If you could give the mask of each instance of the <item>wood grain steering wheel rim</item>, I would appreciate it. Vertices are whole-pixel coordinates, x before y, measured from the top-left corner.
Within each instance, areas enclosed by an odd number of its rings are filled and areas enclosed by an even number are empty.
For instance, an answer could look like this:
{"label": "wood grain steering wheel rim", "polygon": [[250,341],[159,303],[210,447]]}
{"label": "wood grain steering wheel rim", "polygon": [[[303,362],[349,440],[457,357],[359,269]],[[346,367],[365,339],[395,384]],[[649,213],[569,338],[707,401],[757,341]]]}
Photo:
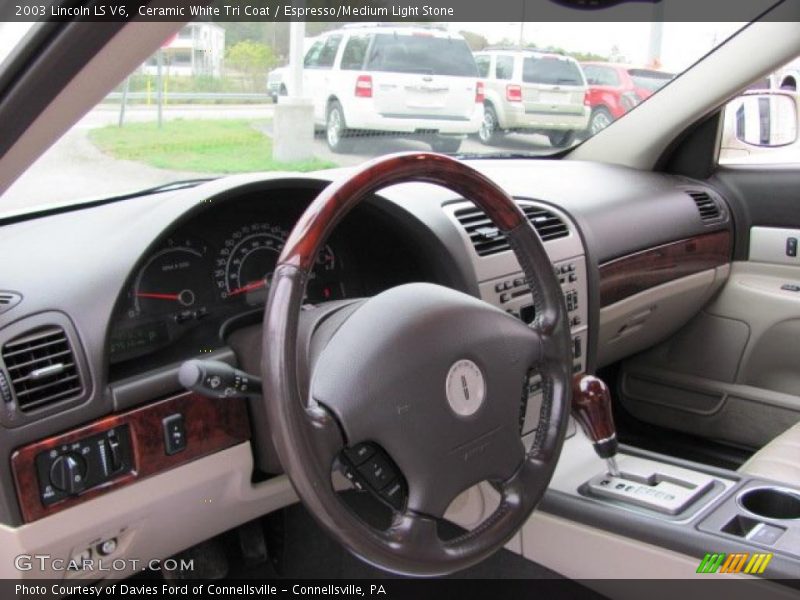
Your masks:
{"label": "wood grain steering wheel rim", "polygon": [[[448,156],[429,153],[407,153],[369,161],[350,176],[328,186],[305,211],[290,234],[274,272],[264,318],[262,370],[265,408],[274,444],[283,467],[302,502],[327,532],[364,561],[396,573],[426,576],[447,574],[473,565],[503,546],[522,526],[545,493],[563,443],[571,398],[571,345],[564,297],[541,240],[513,199],[480,172]],[[412,284],[395,288],[365,301],[331,338],[330,360],[317,362],[322,383],[302,393],[298,379],[298,327],[305,290],[317,254],[334,228],[354,206],[384,187],[407,182],[426,182],[446,187],[478,205],[509,240],[530,286],[536,318],[530,326],[475,298],[432,284]],[[414,345],[414,335],[406,335],[403,326],[462,318],[479,325],[473,340],[470,327],[445,329],[440,348],[430,350],[430,361],[416,364],[432,374],[433,383],[421,393],[425,373],[408,373],[413,398],[428,396],[414,407],[421,419],[410,430],[419,438],[407,441],[392,428],[401,426],[389,400],[362,391],[381,386],[380,378],[363,387],[357,378],[348,386],[335,384],[336,356],[371,331],[364,348],[393,348],[399,343]],[[331,481],[331,469],[342,448],[363,438],[365,414],[376,430],[368,435],[385,445],[409,481],[408,506],[396,514],[390,529],[381,532],[364,523],[339,500]],[[521,389],[532,367],[542,374],[544,391],[541,414],[532,447],[526,452],[520,440],[518,425],[520,395],[488,393],[485,406],[471,418],[448,411],[443,395],[447,361],[461,355],[473,357],[483,370],[488,391]],[[439,540],[436,526],[451,498],[437,497],[458,492],[461,485],[474,484],[476,476],[491,480],[501,495],[499,507],[475,529],[448,541]],[[363,357],[353,356],[354,371],[369,377],[377,364],[393,370],[390,379],[404,376],[402,360],[378,360],[366,350]],[[468,446],[481,452],[454,453],[452,440],[439,441],[433,431],[463,432]],[[391,328],[373,320],[388,306],[408,307],[407,315],[393,318]],[[399,441],[404,439],[407,446],[424,448],[430,465]],[[442,421],[426,429],[432,419]],[[403,353],[414,359],[414,350]],[[472,442],[481,437],[480,448]]]}

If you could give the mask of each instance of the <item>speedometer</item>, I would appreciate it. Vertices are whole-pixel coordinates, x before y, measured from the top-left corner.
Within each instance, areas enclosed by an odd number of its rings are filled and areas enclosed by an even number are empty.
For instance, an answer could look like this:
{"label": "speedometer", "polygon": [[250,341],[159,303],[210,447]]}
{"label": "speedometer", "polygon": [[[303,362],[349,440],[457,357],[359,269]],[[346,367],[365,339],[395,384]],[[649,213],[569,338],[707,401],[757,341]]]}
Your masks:
{"label": "speedometer", "polygon": [[[241,227],[235,231],[225,240],[215,261],[214,277],[218,295],[224,300],[240,300],[252,305],[263,304],[266,300],[269,286],[276,263],[288,236],[288,231],[283,227],[266,223],[253,223]],[[313,300],[325,300],[343,297],[342,285],[332,277],[338,266],[338,262],[330,246],[326,245],[321,251],[317,259],[317,266],[309,282],[308,291]]]}

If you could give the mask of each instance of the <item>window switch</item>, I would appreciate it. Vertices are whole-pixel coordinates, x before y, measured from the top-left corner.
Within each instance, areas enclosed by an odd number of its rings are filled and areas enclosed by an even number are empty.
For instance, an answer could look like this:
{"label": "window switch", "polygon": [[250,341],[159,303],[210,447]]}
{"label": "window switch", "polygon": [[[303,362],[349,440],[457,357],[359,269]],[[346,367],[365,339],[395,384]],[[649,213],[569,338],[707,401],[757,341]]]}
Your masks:
{"label": "window switch", "polygon": [[797,257],[798,245],[798,239],[794,237],[789,237],[786,241],[786,255],[789,257]]}
{"label": "window switch", "polygon": [[185,422],[182,414],[177,413],[164,418],[162,422],[165,442],[165,454],[172,455],[184,450],[186,446]]}

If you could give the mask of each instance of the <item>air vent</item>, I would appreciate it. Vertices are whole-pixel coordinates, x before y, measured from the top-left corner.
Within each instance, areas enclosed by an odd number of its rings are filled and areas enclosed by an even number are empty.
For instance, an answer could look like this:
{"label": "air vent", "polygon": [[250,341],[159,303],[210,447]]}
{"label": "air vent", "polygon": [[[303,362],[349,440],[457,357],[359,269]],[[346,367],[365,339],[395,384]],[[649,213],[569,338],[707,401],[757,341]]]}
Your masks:
{"label": "air vent", "polygon": [[38,409],[51,404],[78,396],[83,390],[73,351],[64,330],[59,327],[46,327],[16,338],[6,343],[2,348],[2,355],[19,410],[24,413]]}
{"label": "air vent", "polygon": [[[473,207],[456,210],[454,214],[469,236],[478,256],[486,256],[509,250],[509,244],[504,234],[495,226],[481,209]],[[521,208],[538,233],[543,242],[567,236],[570,232],[565,222],[551,211],[533,205],[522,205]]]}
{"label": "air vent", "polygon": [[4,313],[12,308],[21,301],[22,297],[21,295],[14,292],[0,291],[0,314]]}
{"label": "air vent", "polygon": [[706,192],[702,191],[689,191],[687,192],[695,203],[699,212],[701,220],[705,222],[709,222],[719,220],[722,215],[720,208],[716,201]]}

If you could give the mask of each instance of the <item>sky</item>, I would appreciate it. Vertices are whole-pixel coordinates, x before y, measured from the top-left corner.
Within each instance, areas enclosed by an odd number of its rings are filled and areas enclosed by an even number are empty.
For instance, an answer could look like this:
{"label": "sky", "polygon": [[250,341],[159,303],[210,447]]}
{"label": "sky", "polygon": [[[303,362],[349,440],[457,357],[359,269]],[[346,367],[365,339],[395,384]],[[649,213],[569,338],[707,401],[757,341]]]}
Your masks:
{"label": "sky", "polygon": [[[541,47],[554,46],[568,50],[609,55],[615,45],[631,64],[644,65],[648,62],[651,34],[651,23],[590,23],[586,22],[558,23],[540,23],[531,22],[523,24],[522,33],[524,43],[532,42]],[[661,66],[665,70],[677,73],[684,70],[742,26],[742,23],[668,23],[663,23],[661,55]],[[468,30],[483,34],[492,43],[497,43],[504,39],[519,41],[520,23],[484,23],[450,23],[449,28],[455,31]],[[0,23],[0,63],[27,30],[31,23]]]}
{"label": "sky", "polygon": [[23,23],[0,22],[0,64],[2,62],[22,37],[32,25],[34,23],[21,22]]}
{"label": "sky", "polygon": [[[631,64],[642,65],[648,62],[652,23],[631,22],[625,23],[590,23],[586,22],[554,23],[531,23],[522,26],[523,43],[534,43],[540,47],[556,46],[566,50],[610,55],[614,45]],[[668,23],[663,23],[661,55],[661,64],[663,69],[676,73],[684,70],[744,25],[743,23]],[[451,30],[471,30],[482,34],[492,43],[498,43],[504,38],[517,42],[520,36],[520,23],[451,23]]]}

